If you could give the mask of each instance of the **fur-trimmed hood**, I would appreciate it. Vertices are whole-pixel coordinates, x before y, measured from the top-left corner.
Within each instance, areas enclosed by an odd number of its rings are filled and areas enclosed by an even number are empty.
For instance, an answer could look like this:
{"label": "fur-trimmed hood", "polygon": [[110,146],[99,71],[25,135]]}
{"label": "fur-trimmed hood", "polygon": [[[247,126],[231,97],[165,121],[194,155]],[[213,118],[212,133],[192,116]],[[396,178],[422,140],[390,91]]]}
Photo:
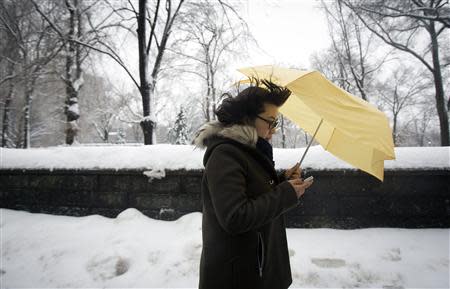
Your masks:
{"label": "fur-trimmed hood", "polygon": [[234,142],[239,147],[255,159],[271,174],[274,179],[278,179],[277,174],[274,168],[274,162],[271,160],[257,148],[258,136],[257,129],[253,126],[249,125],[235,124],[227,126],[216,120],[207,122],[200,127],[196,132],[191,142],[196,148],[206,149],[203,159],[203,163],[205,166],[212,152],[217,145],[226,142]]}
{"label": "fur-trimmed hood", "polygon": [[251,147],[256,148],[256,144],[258,140],[258,135],[255,127],[248,125],[234,124],[230,126],[226,126],[219,121],[215,120],[213,121],[207,122],[200,127],[196,132],[191,142],[195,147],[200,148],[207,148],[209,139],[217,136],[229,138]]}

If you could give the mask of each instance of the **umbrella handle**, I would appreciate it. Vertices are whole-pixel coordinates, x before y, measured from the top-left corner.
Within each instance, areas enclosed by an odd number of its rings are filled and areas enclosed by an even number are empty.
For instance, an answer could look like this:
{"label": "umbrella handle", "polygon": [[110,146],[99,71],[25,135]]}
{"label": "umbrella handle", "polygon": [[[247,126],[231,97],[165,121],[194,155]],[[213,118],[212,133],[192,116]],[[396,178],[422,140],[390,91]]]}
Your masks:
{"label": "umbrella handle", "polygon": [[303,160],[304,160],[305,156],[309,149],[309,148],[311,145],[321,125],[323,121],[323,118],[321,118],[320,122],[317,128],[316,128],[315,132],[308,145],[300,161],[299,165],[300,167]]}

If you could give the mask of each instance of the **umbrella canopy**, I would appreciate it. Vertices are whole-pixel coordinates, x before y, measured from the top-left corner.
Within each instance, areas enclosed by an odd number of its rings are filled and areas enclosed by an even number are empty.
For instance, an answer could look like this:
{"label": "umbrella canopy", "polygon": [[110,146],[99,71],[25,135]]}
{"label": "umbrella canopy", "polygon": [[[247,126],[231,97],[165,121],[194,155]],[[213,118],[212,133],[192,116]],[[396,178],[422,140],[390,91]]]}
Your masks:
{"label": "umbrella canopy", "polygon": [[[291,90],[292,94],[288,99],[279,109],[282,114],[310,134],[316,133],[315,138],[322,147],[340,159],[374,176],[383,181],[384,175],[384,160],[390,160],[395,159],[395,155],[391,129],[389,125],[389,121],[385,114],[369,103],[351,94],[335,85],[318,71],[305,71],[269,65],[237,69],[248,77],[264,78]],[[320,129],[316,130],[320,123]]]}

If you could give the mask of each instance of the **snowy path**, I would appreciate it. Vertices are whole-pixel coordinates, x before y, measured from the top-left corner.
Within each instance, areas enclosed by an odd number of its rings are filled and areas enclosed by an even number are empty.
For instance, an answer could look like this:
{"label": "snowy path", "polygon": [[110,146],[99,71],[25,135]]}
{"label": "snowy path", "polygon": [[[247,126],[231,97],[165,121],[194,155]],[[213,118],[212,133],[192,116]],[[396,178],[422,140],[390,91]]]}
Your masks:
{"label": "snowy path", "polygon": [[[70,287],[75,288],[113,287],[118,288],[144,287],[149,288],[197,288],[199,258],[201,250],[201,213],[191,213],[175,221],[162,221],[150,219],[131,207],[124,211],[116,218],[108,218],[97,215],[82,217],[54,216],[0,208],[1,220],[1,288],[33,287],[48,288]],[[288,229],[288,241],[294,282],[290,288],[347,288],[351,287],[368,288],[449,288],[449,229],[396,229],[373,228],[356,230],[312,229]]]}

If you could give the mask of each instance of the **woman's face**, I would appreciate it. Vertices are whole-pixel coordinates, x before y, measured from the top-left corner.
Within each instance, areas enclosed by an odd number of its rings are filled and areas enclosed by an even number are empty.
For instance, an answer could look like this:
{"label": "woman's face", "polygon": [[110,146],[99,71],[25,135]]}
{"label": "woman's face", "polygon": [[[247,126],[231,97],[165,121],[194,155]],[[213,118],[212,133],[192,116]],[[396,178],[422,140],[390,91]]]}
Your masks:
{"label": "woman's face", "polygon": [[[261,137],[267,140],[268,141],[272,138],[272,134],[276,132],[276,128],[274,128],[270,129],[270,124],[267,122],[257,117],[255,119],[255,126],[259,137]],[[269,121],[271,121],[275,120],[278,116],[278,107],[275,105],[268,103],[264,103],[265,111],[259,114],[259,116]]]}

